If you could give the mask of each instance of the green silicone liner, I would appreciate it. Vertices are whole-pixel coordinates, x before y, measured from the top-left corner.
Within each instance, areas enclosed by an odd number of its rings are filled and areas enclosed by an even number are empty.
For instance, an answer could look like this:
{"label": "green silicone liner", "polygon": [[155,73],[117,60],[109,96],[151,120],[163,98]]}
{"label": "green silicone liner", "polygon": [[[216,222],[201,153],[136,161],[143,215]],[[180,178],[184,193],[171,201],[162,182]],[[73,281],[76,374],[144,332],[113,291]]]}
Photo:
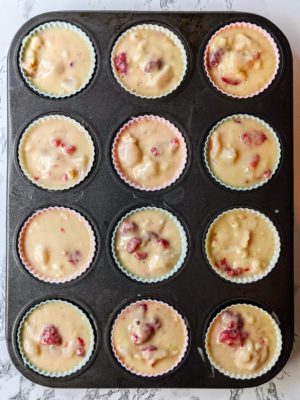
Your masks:
{"label": "green silicone liner", "polygon": [[[281,331],[278,325],[272,316],[267,312],[261,308],[251,304],[241,303],[236,303],[221,310],[212,320],[209,325],[206,332],[205,339],[205,350],[210,363],[216,369],[223,374],[231,378],[240,380],[251,379],[257,378],[265,374],[275,365],[278,360],[282,350],[282,336]],[[213,323],[223,312],[231,308],[233,306],[245,306],[257,310],[262,313],[266,315],[270,320],[274,328],[275,333],[277,341],[277,344],[273,358],[270,361],[265,367],[256,373],[250,374],[235,374],[226,370],[216,363],[213,357],[209,352],[208,348],[209,333]]]}
{"label": "green silicone liner", "polygon": [[[83,311],[78,307],[71,303],[67,301],[61,300],[47,300],[39,303],[26,312],[21,321],[18,328],[17,333],[17,342],[19,351],[24,364],[37,373],[44,376],[52,378],[57,378],[66,377],[75,373],[85,366],[91,357],[93,353],[95,345],[95,337],[92,325],[84,311]],[[74,308],[74,310],[78,312],[85,318],[87,323],[88,323],[91,342],[90,346],[84,358],[78,365],[71,369],[63,372],[50,372],[41,369],[35,366],[27,357],[22,344],[22,335],[23,325],[26,320],[31,313],[36,309],[43,305],[48,304],[55,302],[60,303],[64,303]]]}
{"label": "green silicone liner", "polygon": [[[205,141],[203,152],[203,157],[205,165],[210,175],[216,182],[225,187],[232,190],[239,191],[247,191],[259,188],[269,181],[274,175],[278,168],[281,158],[281,146],[279,141],[278,136],[271,126],[261,119],[252,115],[246,114],[235,114],[224,118],[215,124],[209,132]],[[243,187],[230,185],[224,182],[214,174],[210,167],[209,161],[207,155],[207,148],[209,140],[211,136],[218,127],[223,123],[233,119],[251,119],[258,122],[263,125],[268,132],[272,135],[277,146],[278,156],[277,161],[273,169],[270,177],[255,184],[247,187]]]}
{"label": "green silicone liner", "polygon": [[[35,28],[22,40],[18,61],[20,70],[23,78],[28,86],[34,91],[43,96],[44,96],[56,99],[65,98],[72,96],[78,93],[84,89],[90,82],[96,67],[96,53],[93,45],[90,39],[84,31],[73,24],[61,21],[52,21],[40,25]],[[32,80],[28,77],[22,66],[23,61],[27,47],[31,38],[42,31],[50,28],[56,28],[67,29],[71,30],[76,33],[85,41],[90,53],[91,61],[90,70],[88,74],[84,83],[79,88],[72,92],[65,94],[61,95],[47,92],[40,88],[36,86]]]}
{"label": "green silicone liner", "polygon": [[[188,243],[187,236],[185,230],[182,225],[177,218],[173,214],[166,210],[158,207],[143,207],[135,209],[129,212],[122,217],[114,228],[111,241],[111,250],[113,258],[115,263],[122,272],[128,277],[138,282],[143,283],[155,283],[163,281],[168,279],[174,275],[182,266],[186,258],[188,249]],[[129,271],[120,261],[115,252],[115,240],[117,231],[123,221],[132,215],[145,210],[152,210],[160,212],[168,216],[176,225],[179,231],[181,239],[181,254],[178,261],[168,273],[164,275],[150,279],[138,276]]]}

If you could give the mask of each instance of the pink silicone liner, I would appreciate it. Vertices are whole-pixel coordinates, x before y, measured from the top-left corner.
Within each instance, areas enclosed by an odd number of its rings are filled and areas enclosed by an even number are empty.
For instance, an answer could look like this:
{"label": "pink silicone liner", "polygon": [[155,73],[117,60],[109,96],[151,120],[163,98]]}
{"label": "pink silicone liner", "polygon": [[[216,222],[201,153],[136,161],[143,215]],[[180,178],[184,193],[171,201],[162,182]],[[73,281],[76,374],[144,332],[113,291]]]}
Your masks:
{"label": "pink silicone liner", "polygon": [[[206,74],[209,80],[214,87],[216,89],[222,93],[228,96],[235,98],[244,99],[253,97],[261,93],[267,89],[273,81],[277,75],[280,63],[280,57],[278,47],[276,43],[270,34],[266,30],[255,24],[246,22],[237,22],[226,25],[218,30],[210,39],[207,44],[205,49],[203,62]],[[260,33],[268,40],[272,47],[274,51],[276,60],[276,64],[274,72],[267,84],[257,91],[249,95],[242,95],[240,96],[229,93],[223,90],[218,86],[215,83],[211,78],[209,71],[209,68],[207,64],[209,49],[211,43],[216,36],[228,29],[232,29],[233,28],[247,28],[256,30]]]}
{"label": "pink silicone liner", "polygon": [[[111,345],[113,353],[120,365],[133,374],[143,377],[157,377],[165,375],[169,373],[179,366],[187,352],[189,342],[189,338],[188,329],[184,319],[178,311],[168,304],[164,302],[156,300],[147,299],[141,300],[134,302],[130,304],[121,311],[116,317],[112,327],[111,334]],[[148,374],[137,371],[132,368],[123,362],[118,355],[113,342],[113,338],[117,320],[124,315],[124,313],[130,309],[134,306],[141,304],[142,303],[154,303],[163,305],[167,307],[171,312],[175,313],[182,323],[184,327],[185,341],[181,351],[181,353],[176,362],[167,370],[163,372],[159,373]]]}
{"label": "pink silicone liner", "polygon": [[[44,282],[56,284],[61,283],[65,283],[73,280],[77,278],[83,274],[87,270],[91,264],[95,254],[96,248],[96,241],[94,232],[89,222],[78,212],[69,208],[56,206],[52,206],[54,207],[49,207],[39,210],[30,216],[25,222],[20,231],[18,239],[18,251],[22,262],[27,271],[36,278]],[[88,259],[86,263],[79,269],[73,274],[62,278],[54,278],[48,277],[44,275],[40,272],[35,269],[29,262],[26,256],[24,248],[24,238],[26,231],[34,219],[44,213],[47,213],[47,211],[63,211],[73,213],[76,217],[80,219],[82,223],[86,226],[90,237],[90,254]]]}
{"label": "pink silicone liner", "polygon": [[[153,191],[165,189],[176,182],[183,172],[186,165],[187,159],[187,147],[186,142],[182,134],[176,127],[176,126],[166,119],[156,115],[142,115],[131,119],[121,127],[115,138],[113,142],[112,151],[112,158],[113,164],[117,173],[121,179],[131,186],[137,189],[145,191]],[[182,159],[181,163],[177,170],[172,179],[159,186],[149,188],[131,180],[123,173],[121,164],[119,162],[117,149],[122,135],[129,129],[138,124],[145,119],[147,120],[160,121],[161,123],[166,124],[171,131],[177,136],[181,143]]]}

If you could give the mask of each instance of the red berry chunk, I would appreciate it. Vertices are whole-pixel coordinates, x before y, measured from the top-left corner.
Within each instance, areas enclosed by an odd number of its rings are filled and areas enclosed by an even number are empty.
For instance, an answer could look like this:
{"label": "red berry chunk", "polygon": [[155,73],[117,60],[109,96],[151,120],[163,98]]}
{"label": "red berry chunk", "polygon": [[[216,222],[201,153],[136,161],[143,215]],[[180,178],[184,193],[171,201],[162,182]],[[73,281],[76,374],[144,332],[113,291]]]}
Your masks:
{"label": "red berry chunk", "polygon": [[140,252],[136,251],[138,252],[134,252],[134,256],[139,260],[141,260],[141,261],[146,259],[148,257],[148,253],[146,252]]}
{"label": "red berry chunk", "polygon": [[241,275],[244,271],[242,268],[238,267],[234,268],[229,265],[225,257],[221,261],[221,266],[223,270],[229,277],[233,277]]}
{"label": "red berry chunk", "polygon": [[63,176],[63,178],[61,178],[65,181],[68,181],[69,177],[67,173],[64,173]]}
{"label": "red berry chunk", "polygon": [[54,147],[60,147],[62,145],[62,141],[60,140],[61,139],[55,138],[51,140],[51,145]]}
{"label": "red berry chunk", "polygon": [[139,307],[144,311],[142,312],[146,313],[148,309],[148,307],[147,303],[141,303],[137,306]]}
{"label": "red berry chunk", "polygon": [[221,79],[224,83],[235,86],[240,84],[241,82],[240,80],[231,78],[224,76],[222,76]]}
{"label": "red berry chunk", "polygon": [[222,57],[224,53],[224,50],[220,48],[221,49],[219,49],[213,53],[210,53],[208,59],[208,66],[211,68],[215,68],[221,61]]}
{"label": "red berry chunk", "polygon": [[126,53],[124,52],[121,53],[115,56],[114,61],[115,68],[121,73],[122,73],[126,74],[127,72],[128,65],[127,60]]}
{"label": "red berry chunk", "polygon": [[249,146],[252,145],[258,146],[264,143],[267,139],[267,137],[264,132],[255,130],[251,130],[253,131],[243,133],[241,136],[241,138],[242,142]]}
{"label": "red berry chunk", "polygon": [[266,179],[270,178],[270,177],[272,173],[272,172],[269,168],[269,170],[264,171],[263,175],[262,173],[261,179]]}
{"label": "red berry chunk", "polygon": [[165,239],[160,239],[156,242],[158,242],[158,244],[164,248],[168,248],[169,246],[169,242]]}
{"label": "red berry chunk", "polygon": [[256,168],[260,160],[260,156],[257,154],[255,154],[251,159],[250,164],[252,168]]}
{"label": "red berry chunk", "polygon": [[65,145],[64,148],[63,147],[65,153],[69,155],[73,154],[76,150],[77,149],[76,146],[72,145]]}
{"label": "red berry chunk", "polygon": [[77,355],[82,357],[85,356],[85,341],[80,337],[78,337],[77,340],[77,352],[76,350]]}
{"label": "red berry chunk", "polygon": [[161,69],[163,65],[163,61],[160,59],[153,59],[155,60],[150,60],[146,65],[144,69],[144,72],[149,73],[155,70],[159,70]]}
{"label": "red berry chunk", "polygon": [[252,143],[252,139],[249,133],[243,133],[241,136],[241,138],[242,142],[246,144],[246,145],[250,145]]}
{"label": "red berry chunk", "polygon": [[136,224],[132,221],[128,219],[127,219],[125,220],[124,220],[121,226],[121,233],[125,233],[132,232],[136,231],[138,228]]}
{"label": "red berry chunk", "polygon": [[248,336],[248,333],[240,330],[234,329],[227,329],[220,332],[219,337],[220,342],[225,344],[229,346],[243,346],[244,343]]}
{"label": "red berry chunk", "polygon": [[62,339],[58,332],[58,329],[53,325],[48,325],[44,327],[40,335],[40,342],[41,344],[50,345],[61,345],[62,341]]}
{"label": "red berry chunk", "polygon": [[170,145],[173,147],[171,148],[177,149],[179,146],[179,139],[177,138],[173,138],[171,139],[170,140]]}
{"label": "red berry chunk", "polygon": [[139,247],[141,243],[141,239],[137,237],[135,237],[131,239],[127,242],[127,244],[126,248],[129,253],[133,253]]}
{"label": "red berry chunk", "polygon": [[240,314],[241,313],[233,313],[233,312],[229,310],[225,310],[221,315],[221,320],[222,326],[226,329],[235,329],[240,330],[243,328],[244,324],[244,322]]}
{"label": "red berry chunk", "polygon": [[142,351],[147,351],[152,352],[157,350],[157,347],[154,345],[149,345],[144,347],[143,346]]}
{"label": "red berry chunk", "polygon": [[66,253],[67,257],[67,261],[72,264],[75,265],[79,262],[82,256],[81,252],[78,250],[72,250],[74,251],[69,251]]}
{"label": "red berry chunk", "polygon": [[160,154],[158,149],[156,148],[158,147],[153,146],[155,147],[152,147],[150,151],[151,151],[151,152],[154,157],[158,157]]}

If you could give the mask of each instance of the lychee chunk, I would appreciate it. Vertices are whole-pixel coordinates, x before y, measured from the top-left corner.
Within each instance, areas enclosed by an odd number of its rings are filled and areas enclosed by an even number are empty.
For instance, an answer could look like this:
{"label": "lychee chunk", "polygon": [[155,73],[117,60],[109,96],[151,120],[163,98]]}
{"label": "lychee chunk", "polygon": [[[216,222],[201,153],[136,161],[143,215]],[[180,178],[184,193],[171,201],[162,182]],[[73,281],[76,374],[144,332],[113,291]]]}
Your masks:
{"label": "lychee chunk", "polygon": [[125,52],[123,52],[115,56],[114,61],[115,68],[121,73],[122,73],[126,74],[127,72],[128,66],[127,57]]}
{"label": "lychee chunk", "polygon": [[125,220],[124,220],[121,226],[121,233],[135,232],[138,228],[137,224],[134,222],[128,219],[127,219]]}
{"label": "lychee chunk", "polygon": [[135,237],[131,239],[127,242],[126,248],[129,253],[131,253],[135,252],[142,242],[140,238],[136,237]]}
{"label": "lychee chunk", "polygon": [[53,325],[46,325],[41,332],[40,337],[40,343],[46,345],[61,345],[62,343],[62,339],[59,333],[57,328]]}
{"label": "lychee chunk", "polygon": [[161,69],[163,65],[163,61],[160,59],[152,59],[154,60],[150,60],[146,65],[144,69],[144,72],[148,73],[152,72],[156,70],[160,70]]}
{"label": "lychee chunk", "polygon": [[149,340],[151,336],[152,336],[155,330],[153,326],[147,322],[144,322],[139,319],[134,319],[134,320],[130,326],[129,325],[129,330],[131,334],[130,337],[131,341],[135,344],[142,344]]}
{"label": "lychee chunk", "polygon": [[255,145],[260,145],[264,143],[267,139],[267,137],[264,132],[260,131],[253,130],[253,141]]}

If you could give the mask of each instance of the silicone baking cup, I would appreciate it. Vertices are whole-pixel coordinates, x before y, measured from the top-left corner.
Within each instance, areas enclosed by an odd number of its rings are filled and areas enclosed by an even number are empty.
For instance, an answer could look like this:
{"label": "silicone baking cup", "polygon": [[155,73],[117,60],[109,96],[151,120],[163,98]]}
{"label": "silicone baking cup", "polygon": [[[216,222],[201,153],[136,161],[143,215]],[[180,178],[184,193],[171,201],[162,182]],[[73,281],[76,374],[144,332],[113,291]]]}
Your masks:
{"label": "silicone baking cup", "polygon": [[[52,378],[57,378],[66,377],[71,375],[77,372],[87,364],[91,357],[93,353],[95,345],[95,338],[94,331],[92,325],[87,316],[80,308],[73,304],[67,301],[61,300],[48,300],[40,303],[31,308],[23,317],[19,325],[17,332],[17,341],[18,347],[23,363],[31,369],[37,373],[44,376]],[[78,365],[71,369],[63,372],[49,372],[45,370],[41,369],[36,366],[29,360],[23,347],[22,339],[23,327],[26,320],[32,312],[41,306],[54,302],[57,303],[64,303],[68,305],[81,315],[83,319],[87,324],[89,328],[90,338],[90,346],[82,360]]]}
{"label": "silicone baking cup", "polygon": [[[131,373],[138,376],[150,378],[162,376],[167,374],[173,371],[178,367],[179,367],[183,360],[187,352],[188,347],[189,343],[189,335],[187,325],[182,316],[177,310],[168,304],[164,302],[156,300],[148,299],[144,299],[137,301],[130,304],[121,311],[116,317],[112,326],[111,333],[111,345],[114,356],[121,366]],[[145,302],[147,303],[151,302],[152,303],[161,304],[168,308],[181,322],[184,328],[185,341],[180,354],[177,360],[170,368],[163,372],[159,373],[148,374],[140,372],[132,368],[124,362],[120,358],[116,349],[113,342],[115,329],[116,329],[116,323],[124,314],[129,308],[133,307]]]}
{"label": "silicone baking cup", "polygon": [[[83,217],[80,213],[69,208],[55,206],[42,209],[37,211],[26,220],[21,229],[18,238],[18,252],[22,263],[28,272],[36,278],[44,282],[54,284],[65,283],[76,279],[88,270],[94,258],[96,249],[96,241],[94,232],[90,224],[85,217]],[[71,275],[63,278],[52,278],[44,275],[38,271],[32,266],[27,258],[26,253],[24,247],[24,238],[27,230],[32,222],[41,215],[48,212],[46,211],[62,211],[66,212],[71,213],[77,217],[82,223],[88,231],[90,239],[90,253],[87,261],[81,268],[76,271]]]}
{"label": "silicone baking cup", "polygon": [[[163,281],[168,279],[178,272],[183,265],[187,255],[188,247],[187,235],[182,225],[177,218],[173,214],[166,210],[156,207],[142,207],[131,211],[123,216],[114,228],[111,241],[111,250],[113,258],[115,263],[118,267],[125,275],[134,280],[141,283],[155,283]],[[125,220],[134,214],[148,210],[152,210],[160,212],[164,214],[174,222],[180,234],[181,240],[181,253],[179,258],[176,264],[172,267],[168,273],[161,276],[149,279],[136,275],[128,270],[125,265],[122,264],[117,255],[115,250],[115,246],[116,236],[117,232],[124,220]]]}
{"label": "silicone baking cup", "polygon": [[[95,70],[96,64],[96,55],[94,47],[91,40],[83,30],[73,24],[61,21],[52,21],[50,22],[44,23],[38,26],[31,31],[29,33],[22,41],[18,59],[19,67],[22,76],[27,85],[34,91],[40,95],[56,99],[69,97],[78,93],[82,91],[90,82]],[[36,86],[27,74],[22,65],[27,48],[31,39],[36,35],[43,31],[52,28],[68,29],[72,31],[79,35],[85,42],[89,50],[91,62],[90,69],[87,74],[86,78],[82,85],[77,89],[72,92],[67,93],[62,95],[54,93],[50,93]]]}
{"label": "silicone baking cup", "polygon": [[[206,257],[213,271],[223,278],[229,281],[239,284],[244,284],[254,282],[264,278],[272,271],[276,264],[278,260],[280,253],[281,247],[280,238],[277,230],[271,220],[262,213],[257,211],[253,209],[245,208],[233,208],[223,212],[216,217],[210,225],[205,237],[205,249]],[[214,266],[214,263],[209,254],[209,237],[212,229],[215,223],[226,214],[240,211],[247,212],[258,216],[264,220],[267,224],[271,231],[273,235],[274,241],[274,253],[268,265],[265,269],[261,274],[256,274],[252,276],[248,276],[242,277],[241,276],[233,277],[228,276],[227,274]]]}
{"label": "silicone baking cup", "polygon": [[274,319],[269,313],[259,307],[253,305],[251,304],[240,303],[231,305],[237,306],[246,306],[250,308],[258,310],[266,316],[270,320],[275,332],[277,345],[273,356],[269,363],[263,368],[259,371],[255,373],[251,374],[235,374],[226,370],[215,361],[209,350],[209,344],[208,346],[209,338],[209,333],[213,323],[223,312],[229,309],[229,311],[231,306],[229,306],[223,309],[212,319],[206,332],[205,339],[205,348],[208,359],[212,366],[220,372],[225,375],[231,378],[240,380],[251,379],[257,378],[265,374],[275,365],[278,360],[282,350],[282,335],[280,329],[278,325]]}
{"label": "silicone baking cup", "polygon": [[[277,44],[270,34],[266,30],[259,26],[255,24],[247,22],[236,22],[224,26],[215,32],[208,42],[205,49],[203,63],[205,72],[208,79],[215,89],[227,96],[239,99],[244,99],[253,97],[260,94],[268,88],[271,84],[275,78],[278,72],[280,63],[280,56]],[[236,28],[246,28],[253,29],[257,31],[262,34],[264,38],[268,40],[273,49],[275,56],[276,61],[276,65],[273,73],[270,79],[265,85],[255,92],[248,95],[235,95],[227,92],[221,89],[211,78],[209,71],[208,62],[207,64],[209,53],[209,47],[213,39],[219,34],[229,29],[233,29]]]}
{"label": "silicone baking cup", "polygon": [[[112,161],[115,169],[120,178],[126,183],[132,187],[139,190],[148,191],[156,191],[164,189],[170,186],[176,182],[184,171],[187,161],[187,147],[186,142],[182,134],[175,125],[166,119],[156,115],[141,115],[133,118],[123,125],[116,135],[112,147]],[[150,187],[143,186],[127,177],[122,171],[122,167],[118,159],[118,154],[117,149],[122,135],[127,131],[132,128],[144,119],[156,121],[160,121],[161,123],[166,124],[171,131],[178,137],[181,144],[182,158],[181,163],[177,170],[172,179],[159,186],[155,187]]]}
{"label": "silicone baking cup", "polygon": [[[69,117],[62,115],[57,115],[55,114],[42,117],[35,120],[27,127],[23,133],[19,142],[18,149],[18,159],[20,167],[27,179],[36,185],[44,189],[55,191],[61,191],[69,189],[76,186],[85,180],[89,174],[92,168],[94,162],[95,156],[95,149],[93,141],[88,131],[79,123],[75,120]],[[52,120],[58,120],[65,121],[73,125],[84,135],[90,149],[90,157],[86,169],[85,173],[78,178],[72,180],[64,181],[61,187],[57,188],[45,185],[41,181],[35,180],[28,170],[26,166],[26,161],[24,155],[24,147],[26,140],[30,135],[33,129],[37,127],[40,124],[47,121],[51,121]]]}
{"label": "silicone baking cup", "polygon": [[[210,175],[216,182],[225,187],[232,190],[243,191],[247,191],[251,190],[256,189],[262,186],[272,179],[277,170],[280,163],[281,157],[281,146],[279,141],[278,136],[271,126],[261,119],[252,115],[244,114],[234,114],[222,119],[216,124],[213,127],[208,134],[204,146],[203,153],[203,157],[206,168]],[[270,176],[266,179],[260,181],[252,185],[245,187],[229,185],[216,176],[210,167],[210,163],[208,157],[208,149],[209,141],[213,133],[225,122],[233,119],[251,119],[260,123],[272,136],[276,144],[277,150],[277,159],[276,163],[273,168]]]}
{"label": "silicone baking cup", "polygon": [[[168,95],[176,90],[180,85],[184,79],[187,72],[188,64],[188,59],[186,50],[184,45],[181,39],[174,33],[170,30],[160,25],[152,24],[139,24],[127,29],[124,33],[119,36],[114,45],[111,52],[111,56],[110,60],[111,64],[111,69],[114,77],[118,84],[127,92],[141,98],[155,99],[163,97]],[[148,96],[139,94],[132,91],[127,87],[123,83],[119,78],[118,73],[115,67],[114,63],[114,59],[115,53],[117,46],[122,39],[126,36],[133,32],[140,30],[141,29],[152,30],[161,32],[167,36],[177,47],[180,51],[183,64],[182,72],[180,77],[175,85],[169,90],[159,95],[155,96]]]}

